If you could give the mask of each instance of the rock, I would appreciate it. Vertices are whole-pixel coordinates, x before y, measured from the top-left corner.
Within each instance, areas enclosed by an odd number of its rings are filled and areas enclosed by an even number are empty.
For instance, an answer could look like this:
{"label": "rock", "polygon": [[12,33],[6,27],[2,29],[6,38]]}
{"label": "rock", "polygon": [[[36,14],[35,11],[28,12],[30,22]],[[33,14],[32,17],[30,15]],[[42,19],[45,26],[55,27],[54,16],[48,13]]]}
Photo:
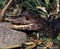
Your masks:
{"label": "rock", "polygon": [[24,43],[27,39],[27,37],[26,33],[22,32],[23,31],[18,31],[10,29],[9,27],[9,23],[4,22],[6,23],[1,23],[0,21],[0,48],[7,46],[18,44]]}

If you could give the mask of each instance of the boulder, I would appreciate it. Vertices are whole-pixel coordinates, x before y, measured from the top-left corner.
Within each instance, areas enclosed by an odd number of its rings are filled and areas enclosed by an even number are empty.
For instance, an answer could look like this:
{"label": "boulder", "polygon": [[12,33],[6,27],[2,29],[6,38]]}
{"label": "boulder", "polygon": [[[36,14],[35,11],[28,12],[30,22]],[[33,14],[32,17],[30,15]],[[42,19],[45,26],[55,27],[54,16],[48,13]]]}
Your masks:
{"label": "boulder", "polygon": [[27,40],[27,36],[26,33],[25,33],[21,31],[13,30],[9,28],[9,25],[11,24],[4,22],[5,23],[1,22],[3,23],[0,22],[0,48],[12,45],[18,44],[22,44],[23,43]]}

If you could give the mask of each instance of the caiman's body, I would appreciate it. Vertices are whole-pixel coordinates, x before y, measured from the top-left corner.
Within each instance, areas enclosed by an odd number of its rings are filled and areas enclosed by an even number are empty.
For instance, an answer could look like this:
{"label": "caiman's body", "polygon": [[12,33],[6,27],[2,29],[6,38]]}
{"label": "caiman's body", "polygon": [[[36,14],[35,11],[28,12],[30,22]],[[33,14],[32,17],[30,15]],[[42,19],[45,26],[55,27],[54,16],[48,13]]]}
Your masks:
{"label": "caiman's body", "polygon": [[60,18],[59,18],[52,20],[54,19],[50,20],[52,21],[46,20],[45,19],[41,17],[37,14],[33,12],[24,12],[19,16],[15,16],[17,17],[11,16],[13,17],[8,17],[5,19],[12,22],[12,26],[11,24],[10,28],[20,30],[30,30],[43,31],[44,35],[51,37],[56,37],[60,31]]}

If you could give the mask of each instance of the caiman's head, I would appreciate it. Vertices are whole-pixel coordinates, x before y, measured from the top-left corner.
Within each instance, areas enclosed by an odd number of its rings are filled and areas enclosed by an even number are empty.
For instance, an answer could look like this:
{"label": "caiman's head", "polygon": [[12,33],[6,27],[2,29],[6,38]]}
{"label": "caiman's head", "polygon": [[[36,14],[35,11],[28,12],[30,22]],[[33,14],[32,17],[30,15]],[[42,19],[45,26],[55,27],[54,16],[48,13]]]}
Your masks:
{"label": "caiman's head", "polygon": [[5,20],[7,20],[11,22],[12,22],[12,25],[11,23],[10,28],[20,30],[39,30],[43,28],[43,23],[44,19],[37,14],[32,12],[22,12],[24,13],[20,13],[22,14],[18,16],[13,16],[5,18]]}

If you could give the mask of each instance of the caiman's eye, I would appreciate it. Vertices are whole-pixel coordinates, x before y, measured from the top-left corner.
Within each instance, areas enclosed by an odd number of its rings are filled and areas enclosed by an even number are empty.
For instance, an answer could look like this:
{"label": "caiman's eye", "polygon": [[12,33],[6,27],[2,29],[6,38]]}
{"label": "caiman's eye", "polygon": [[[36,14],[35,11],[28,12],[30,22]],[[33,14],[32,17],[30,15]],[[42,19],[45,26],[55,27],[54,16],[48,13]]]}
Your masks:
{"label": "caiman's eye", "polygon": [[30,20],[30,17],[28,16],[25,17],[26,20]]}

